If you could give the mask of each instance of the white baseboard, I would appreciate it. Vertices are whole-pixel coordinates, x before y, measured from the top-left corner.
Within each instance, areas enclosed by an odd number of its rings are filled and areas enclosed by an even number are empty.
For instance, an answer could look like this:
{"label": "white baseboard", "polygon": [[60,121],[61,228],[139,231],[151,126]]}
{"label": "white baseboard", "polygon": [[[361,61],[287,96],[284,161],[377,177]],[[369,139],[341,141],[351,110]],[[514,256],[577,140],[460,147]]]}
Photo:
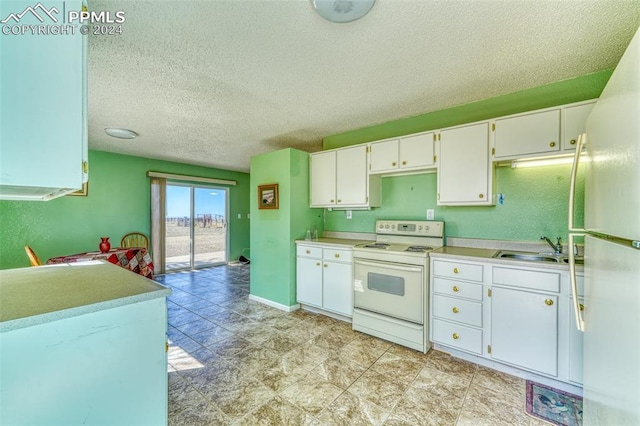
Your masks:
{"label": "white baseboard", "polygon": [[267,299],[250,294],[249,299],[266,305],[287,312],[291,312],[300,309],[300,305],[296,304],[291,306],[284,305]]}

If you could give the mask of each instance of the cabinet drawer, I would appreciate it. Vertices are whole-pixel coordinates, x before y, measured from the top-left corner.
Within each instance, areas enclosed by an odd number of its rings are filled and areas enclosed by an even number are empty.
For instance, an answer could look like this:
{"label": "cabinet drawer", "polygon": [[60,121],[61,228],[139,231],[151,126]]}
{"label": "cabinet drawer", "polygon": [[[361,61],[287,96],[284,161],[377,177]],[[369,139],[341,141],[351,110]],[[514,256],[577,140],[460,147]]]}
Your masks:
{"label": "cabinet drawer", "polygon": [[433,315],[447,320],[459,322],[473,326],[482,327],[482,303],[469,301],[440,295],[433,295]]}
{"label": "cabinet drawer", "polygon": [[472,281],[482,282],[483,278],[483,266],[463,263],[459,262],[450,262],[434,260],[433,265],[433,272],[434,276],[439,276]]}
{"label": "cabinet drawer", "polygon": [[433,341],[452,347],[482,355],[482,330],[476,329],[465,326],[444,321],[437,319],[433,319]]}
{"label": "cabinet drawer", "polygon": [[556,292],[560,291],[561,274],[558,272],[548,272],[525,270],[514,269],[497,267],[493,267],[493,284],[497,284],[543,291]]}
{"label": "cabinet drawer", "polygon": [[352,250],[337,249],[323,248],[323,259],[326,261],[331,261],[340,262],[351,263],[352,259]]}
{"label": "cabinet drawer", "polygon": [[448,295],[481,301],[483,300],[482,285],[465,282],[446,279],[438,277],[434,277],[433,282],[433,289],[434,293],[438,293]]}
{"label": "cabinet drawer", "polygon": [[309,257],[313,258],[322,259],[322,248],[320,247],[312,246],[298,245],[297,248],[297,256],[305,257]]}

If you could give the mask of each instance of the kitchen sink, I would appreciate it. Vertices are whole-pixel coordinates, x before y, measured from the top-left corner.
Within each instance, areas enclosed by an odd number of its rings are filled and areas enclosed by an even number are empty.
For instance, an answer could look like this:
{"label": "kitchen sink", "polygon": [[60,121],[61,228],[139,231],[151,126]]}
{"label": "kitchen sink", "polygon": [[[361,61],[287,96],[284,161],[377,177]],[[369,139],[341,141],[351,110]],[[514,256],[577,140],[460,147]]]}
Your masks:
{"label": "kitchen sink", "polygon": [[[519,261],[542,262],[565,263],[569,263],[568,255],[559,254],[530,252],[508,251],[500,251],[492,257],[497,258],[519,260]],[[576,264],[584,264],[583,257],[575,257]]]}
{"label": "kitchen sink", "polygon": [[535,253],[522,252],[500,251],[493,257],[500,258],[511,259],[518,260],[536,262],[553,262],[557,263],[560,262],[560,258],[555,256],[545,254]]}

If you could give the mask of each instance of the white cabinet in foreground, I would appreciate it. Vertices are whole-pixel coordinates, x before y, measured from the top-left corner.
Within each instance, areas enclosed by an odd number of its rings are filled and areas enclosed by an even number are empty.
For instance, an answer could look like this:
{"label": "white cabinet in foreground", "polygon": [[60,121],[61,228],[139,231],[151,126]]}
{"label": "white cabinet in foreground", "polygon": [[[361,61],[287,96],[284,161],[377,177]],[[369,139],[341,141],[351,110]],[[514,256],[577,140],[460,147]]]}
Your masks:
{"label": "white cabinet in foreground", "polygon": [[0,425],[167,425],[167,297],[172,291],[150,280],[109,263],[84,262],[72,265],[54,265],[0,271],[0,373]]}
{"label": "white cabinet in foreground", "polygon": [[[0,75],[2,87],[0,129],[0,199],[11,200],[48,200],[82,188],[83,182],[87,182],[87,87],[86,74],[87,66],[86,49],[88,36],[77,31],[70,34],[2,34],[2,58]],[[37,3],[26,1],[1,1],[0,6],[0,16],[5,17],[16,15],[20,16],[20,24],[15,28],[39,25],[44,28],[36,13],[25,13]],[[82,10],[83,2],[78,0],[48,1],[46,7],[60,11]],[[14,21],[10,21],[3,29],[9,29]]]}

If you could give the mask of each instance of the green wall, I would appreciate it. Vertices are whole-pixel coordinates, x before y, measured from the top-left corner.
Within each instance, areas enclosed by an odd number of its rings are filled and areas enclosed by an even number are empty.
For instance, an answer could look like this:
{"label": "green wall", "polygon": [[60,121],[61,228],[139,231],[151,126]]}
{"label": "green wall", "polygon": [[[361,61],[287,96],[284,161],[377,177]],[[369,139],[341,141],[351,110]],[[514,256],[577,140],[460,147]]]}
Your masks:
{"label": "green wall", "polygon": [[437,129],[539,109],[591,99],[599,97],[613,70],[610,69],[538,87],[437,111],[388,122],[382,124],[325,137],[323,141],[323,149],[331,149],[424,131]]}
{"label": "green wall", "polygon": [[[289,148],[252,157],[251,162],[251,202],[251,294],[287,306],[296,305],[295,240],[304,238],[306,230],[314,223],[322,231],[322,210],[309,208],[309,153]],[[279,184],[279,209],[258,209],[258,186],[273,183]]]}
{"label": "green wall", "polygon": [[[538,240],[541,235],[567,237],[567,220],[570,165],[523,169],[497,168],[496,179],[496,194],[504,194],[505,204],[492,207],[436,207],[436,173],[383,178],[383,198],[382,207],[367,211],[353,211],[353,219],[347,220],[343,211],[327,212],[325,230],[337,231],[374,232],[376,219],[426,219],[426,208],[435,208],[436,219],[446,221],[446,236],[524,241]],[[324,149],[330,149],[423,131],[442,128],[512,114],[595,98],[599,97],[613,70],[606,70],[576,78],[443,110],[326,137],[323,142]],[[581,173],[577,188],[578,199],[576,222],[582,222],[584,180]]]}
{"label": "green wall", "polygon": [[[445,235],[449,237],[459,237],[524,241],[537,241],[542,234],[551,237],[561,236],[567,242],[568,195],[571,169],[570,164],[532,168],[522,168],[498,167],[496,173],[496,193],[504,194],[504,204],[490,207],[436,206],[436,173],[382,178],[382,207],[366,211],[352,211],[353,219],[347,220],[344,211],[327,212],[325,229],[336,231],[374,232],[376,219],[399,219],[426,220],[426,209],[435,209],[435,220],[445,220]],[[581,169],[577,181],[576,224],[582,224],[584,177]]]}
{"label": "green wall", "polygon": [[[239,183],[230,187],[229,208],[230,260],[237,259],[242,249],[249,246],[249,221],[246,216],[249,211],[249,174],[98,151],[89,151],[89,188],[87,197],[67,196],[44,202],[0,201],[0,269],[30,266],[24,250],[25,245],[30,245],[44,262],[49,258],[62,255],[96,250],[101,236],[109,236],[113,246],[119,245],[120,238],[127,232],[138,231],[150,235],[150,181],[146,174],[149,170],[161,172],[234,180]],[[236,218],[240,212],[243,219]]]}

